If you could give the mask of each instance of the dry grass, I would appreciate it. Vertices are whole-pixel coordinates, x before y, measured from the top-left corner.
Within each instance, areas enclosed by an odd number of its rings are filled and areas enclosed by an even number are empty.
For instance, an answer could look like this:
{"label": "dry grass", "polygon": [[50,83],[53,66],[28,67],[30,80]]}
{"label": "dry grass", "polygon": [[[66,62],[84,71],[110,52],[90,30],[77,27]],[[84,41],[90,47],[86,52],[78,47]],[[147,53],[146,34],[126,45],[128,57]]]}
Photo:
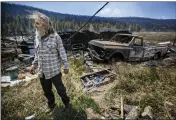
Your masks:
{"label": "dry grass", "polygon": [[[153,108],[154,118],[165,119],[173,118],[176,113],[176,107],[175,109],[176,101],[176,79],[175,68],[146,67],[140,64],[136,65],[125,63],[119,63],[116,68],[117,78],[114,82],[114,87],[110,88],[109,92],[106,92],[104,99],[106,101],[106,105],[113,105],[118,103],[121,95],[125,98],[125,104],[138,105],[143,108],[149,105]],[[23,119],[27,116],[31,115],[35,113],[36,114],[35,118],[38,119],[57,119],[55,120],[61,119],[65,120],[74,119],[87,119],[86,108],[92,108],[99,113],[99,107],[95,101],[91,99],[90,94],[83,92],[81,88],[80,81],[80,77],[83,71],[88,71],[82,64],[83,60],[70,60],[70,73],[67,75],[63,75],[63,81],[67,89],[67,93],[68,93],[71,99],[71,103],[73,104],[73,110],[70,112],[62,112],[63,106],[60,98],[57,94],[55,88],[54,91],[58,106],[55,111],[51,115],[47,115],[43,112],[43,108],[46,104],[46,101],[44,97],[43,92],[40,85],[39,79],[36,79],[26,86],[23,84],[14,87],[2,89],[2,119],[6,120],[13,119]]]}
{"label": "dry grass", "polygon": [[[109,92],[106,92],[104,99],[107,105],[113,105],[119,102],[121,95],[124,96],[126,104],[134,105],[138,105],[143,108],[149,105],[153,108],[153,112],[155,117],[159,119],[172,119],[176,113],[176,76],[175,72],[176,68],[145,67],[140,64],[134,65],[126,63],[119,63],[116,67],[117,78],[114,82],[114,87],[110,88]],[[46,120],[50,119],[63,120],[78,120],[87,118],[86,112],[86,108],[92,108],[96,111],[99,111],[99,107],[95,101],[91,99],[90,94],[83,92],[81,87],[80,80],[83,71],[88,71],[83,65],[83,60],[82,59],[78,60],[70,60],[70,72],[67,76],[63,74],[63,81],[66,87],[68,93],[71,99],[71,103],[73,104],[73,109],[69,112],[62,112],[63,106],[60,98],[57,94],[54,88],[54,93],[56,97],[56,102],[58,106],[56,110],[50,115],[46,115],[43,111],[43,107],[47,104],[38,78],[32,81],[26,86],[23,84],[14,87],[6,88],[2,88],[2,105],[2,120],[23,119],[27,116],[31,115],[35,113],[36,114],[35,119],[39,119]],[[155,35],[155,33],[152,34]]]}
{"label": "dry grass", "polygon": [[55,89],[54,88],[54,93],[56,97],[56,102],[58,107],[55,110],[52,115],[46,115],[43,110],[43,108],[46,104],[46,100],[43,94],[39,79],[32,80],[27,86],[23,86],[25,85],[23,84],[13,87],[7,88],[3,88],[2,91],[2,119],[5,120],[18,119],[22,119],[35,113],[35,119],[40,119],[44,120],[53,119],[60,120],[58,119],[67,120],[71,120],[76,119],[74,120],[82,119],[86,119],[87,117],[85,110],[90,107],[94,109],[95,111],[99,111],[99,106],[91,99],[90,95],[83,92],[80,86],[80,77],[82,73],[82,71],[87,70],[81,64],[83,63],[82,62],[75,60],[71,60],[70,65],[70,73],[67,75],[63,75],[63,81],[66,87],[68,93],[71,99],[71,102],[73,106],[73,109],[69,112],[62,112],[63,107],[63,103],[62,103],[60,98],[57,94]]}
{"label": "dry grass", "polygon": [[173,44],[173,42],[176,38],[176,32],[134,32],[133,34],[139,35],[143,37],[145,41],[148,41],[152,43],[156,43],[160,42],[171,41]]}
{"label": "dry grass", "polygon": [[[125,63],[121,63],[119,64],[116,72],[118,73],[118,74],[115,85],[108,93],[105,98],[107,102],[107,103],[116,104],[119,102],[121,94],[123,96],[124,96],[126,105],[127,104],[134,105],[138,105],[142,108],[143,108],[149,105],[153,108],[153,112],[155,117],[161,119],[166,119],[173,118],[174,114],[176,114],[176,107],[175,109],[176,103],[176,79],[175,68],[146,67],[141,65],[133,65]],[[168,102],[173,104],[173,106],[171,105],[172,106],[164,105]],[[170,115],[171,117],[168,116]]]}

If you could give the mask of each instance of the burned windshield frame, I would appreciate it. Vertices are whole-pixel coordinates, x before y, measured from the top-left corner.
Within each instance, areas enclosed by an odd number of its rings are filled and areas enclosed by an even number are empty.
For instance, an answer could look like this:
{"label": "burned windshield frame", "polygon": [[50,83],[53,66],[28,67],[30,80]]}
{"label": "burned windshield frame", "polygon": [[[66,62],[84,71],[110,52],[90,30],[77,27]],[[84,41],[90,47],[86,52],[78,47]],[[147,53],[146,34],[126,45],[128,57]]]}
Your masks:
{"label": "burned windshield frame", "polygon": [[[132,40],[133,36],[123,35],[117,34],[113,36],[110,40],[112,42],[117,42],[124,43],[128,43]],[[118,37],[119,37],[119,39],[115,39]]]}

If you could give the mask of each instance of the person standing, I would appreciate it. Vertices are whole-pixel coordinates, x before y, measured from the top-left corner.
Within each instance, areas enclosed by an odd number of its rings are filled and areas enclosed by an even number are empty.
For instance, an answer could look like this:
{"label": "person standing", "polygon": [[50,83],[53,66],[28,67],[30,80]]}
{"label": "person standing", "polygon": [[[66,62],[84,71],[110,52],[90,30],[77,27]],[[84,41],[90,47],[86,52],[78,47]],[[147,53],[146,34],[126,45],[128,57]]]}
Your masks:
{"label": "person standing", "polygon": [[57,91],[57,92],[61,98],[63,103],[64,104],[66,109],[69,109],[71,107],[70,100],[66,93],[66,89],[62,81],[61,64],[62,62],[64,65],[64,73],[68,75],[69,70],[67,57],[62,41],[60,37],[54,30],[51,23],[50,19],[45,14],[38,12],[34,12],[28,17],[35,20],[34,26],[36,29],[36,35],[34,44],[35,46],[36,51],[34,60],[31,66],[26,69],[32,72],[37,66],[39,70],[39,76],[40,80],[44,93],[44,94],[48,101],[48,109],[45,109],[47,113],[52,111],[56,105],[55,102],[55,98],[52,89],[52,83],[53,83]]}

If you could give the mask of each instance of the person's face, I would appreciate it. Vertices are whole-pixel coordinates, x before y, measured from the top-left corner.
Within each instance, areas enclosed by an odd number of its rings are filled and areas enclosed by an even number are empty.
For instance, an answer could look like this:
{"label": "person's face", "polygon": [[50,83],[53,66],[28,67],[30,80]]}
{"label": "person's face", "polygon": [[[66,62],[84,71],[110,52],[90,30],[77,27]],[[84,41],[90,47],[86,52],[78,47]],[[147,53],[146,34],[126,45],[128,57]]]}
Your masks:
{"label": "person's face", "polygon": [[34,25],[34,27],[38,30],[42,29],[43,27],[44,29],[43,24],[40,19],[36,19]]}

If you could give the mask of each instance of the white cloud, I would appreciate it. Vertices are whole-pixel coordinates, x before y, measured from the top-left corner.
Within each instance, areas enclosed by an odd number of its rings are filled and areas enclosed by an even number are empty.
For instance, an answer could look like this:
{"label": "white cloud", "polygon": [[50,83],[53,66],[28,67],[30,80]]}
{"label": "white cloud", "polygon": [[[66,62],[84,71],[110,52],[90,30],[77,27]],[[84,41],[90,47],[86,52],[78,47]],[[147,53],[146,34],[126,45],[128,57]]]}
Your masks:
{"label": "white cloud", "polygon": [[96,16],[109,17],[123,17],[136,16],[136,17],[140,16],[144,16],[142,11],[138,4],[136,3],[138,2],[111,2],[106,6],[104,6],[106,7],[102,9]]}
{"label": "white cloud", "polygon": [[161,19],[166,19],[166,17],[164,16],[162,16]]}
{"label": "white cloud", "polygon": [[120,12],[121,13],[119,9],[115,8],[106,8],[102,10],[101,10],[98,15],[98,16],[109,17],[116,17],[120,16]]}

